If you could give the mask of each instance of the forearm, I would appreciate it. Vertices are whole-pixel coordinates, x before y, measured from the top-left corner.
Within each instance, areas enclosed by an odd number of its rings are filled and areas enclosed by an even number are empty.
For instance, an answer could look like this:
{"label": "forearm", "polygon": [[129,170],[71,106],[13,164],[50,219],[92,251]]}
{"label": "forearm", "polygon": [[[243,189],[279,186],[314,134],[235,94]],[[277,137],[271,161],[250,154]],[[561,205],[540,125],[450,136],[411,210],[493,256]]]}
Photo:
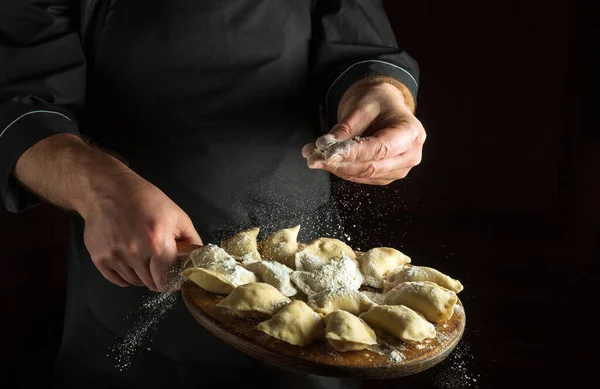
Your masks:
{"label": "forearm", "polygon": [[58,134],[42,140],[27,150],[17,161],[14,171],[14,176],[19,182],[45,200],[65,209],[76,211],[84,217],[95,200],[95,194],[110,178],[133,172],[117,159],[85,143],[82,139],[70,134]]}

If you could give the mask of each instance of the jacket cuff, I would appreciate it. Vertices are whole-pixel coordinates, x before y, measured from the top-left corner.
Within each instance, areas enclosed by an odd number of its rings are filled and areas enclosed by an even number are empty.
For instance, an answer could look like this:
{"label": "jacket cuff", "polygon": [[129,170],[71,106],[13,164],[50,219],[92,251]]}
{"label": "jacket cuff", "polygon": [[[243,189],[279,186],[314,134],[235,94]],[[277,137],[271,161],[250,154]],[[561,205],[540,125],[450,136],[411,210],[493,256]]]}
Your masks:
{"label": "jacket cuff", "polygon": [[405,85],[410,92],[415,102],[417,101],[418,82],[416,78],[408,69],[392,63],[380,60],[366,60],[352,64],[341,73],[331,84],[326,94],[324,103],[325,111],[325,118],[330,128],[337,123],[337,111],[339,103],[347,89],[356,82],[368,76],[387,76],[395,79]]}
{"label": "jacket cuff", "polygon": [[[65,114],[57,111],[40,109],[23,112],[23,108],[11,111],[13,119],[6,124],[0,125],[0,196],[7,210],[11,212],[20,212],[37,204],[40,200],[17,181],[12,173],[17,161],[25,151],[38,142],[50,136],[62,133],[79,134],[76,122]],[[2,117],[10,119],[11,115],[4,111]]]}

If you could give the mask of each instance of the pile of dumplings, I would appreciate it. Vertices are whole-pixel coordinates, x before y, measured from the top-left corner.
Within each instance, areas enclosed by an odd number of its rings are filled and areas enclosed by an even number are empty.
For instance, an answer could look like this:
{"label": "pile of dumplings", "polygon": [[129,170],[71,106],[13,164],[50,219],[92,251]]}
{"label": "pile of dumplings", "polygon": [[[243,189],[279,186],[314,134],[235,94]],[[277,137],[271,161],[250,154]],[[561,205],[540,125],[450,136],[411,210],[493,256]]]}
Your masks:
{"label": "pile of dumplings", "polygon": [[297,241],[300,225],[278,231],[258,241],[259,227],[239,232],[217,245],[209,244],[193,251],[185,264],[181,276],[209,292],[227,296],[216,305],[240,317],[259,319],[258,330],[292,345],[303,346],[319,341],[327,341],[332,348],[340,352],[362,350],[377,343],[376,330],[383,331],[406,343],[413,343],[436,337],[435,324],[451,319],[457,299],[457,294],[464,288],[460,282],[432,268],[412,265],[409,257],[394,248],[378,247],[359,254],[342,241],[325,237],[319,238],[307,245],[299,245]]}

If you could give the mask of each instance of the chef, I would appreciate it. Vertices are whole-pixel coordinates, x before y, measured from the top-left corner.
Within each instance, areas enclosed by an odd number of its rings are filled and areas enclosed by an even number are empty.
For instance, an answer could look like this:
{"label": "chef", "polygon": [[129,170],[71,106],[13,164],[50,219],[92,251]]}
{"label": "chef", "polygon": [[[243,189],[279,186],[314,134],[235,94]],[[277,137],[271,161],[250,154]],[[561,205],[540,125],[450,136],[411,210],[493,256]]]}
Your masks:
{"label": "chef", "polygon": [[62,388],[180,388],[253,387],[320,388],[355,387],[360,383],[289,372],[261,363],[219,341],[198,325],[181,304],[161,324],[150,351],[141,352],[128,369],[118,370],[106,351],[122,334],[123,317],[144,297],[168,289],[170,270],[176,262],[176,242],[215,243],[244,228],[260,226],[262,235],[301,223],[300,241],[334,234],[340,222],[330,192],[330,173],[360,184],[383,185],[404,177],[420,160],[426,131],[414,115],[419,72],[415,61],[398,47],[380,0],[148,0],[144,1],[122,0],[2,0],[0,7],[0,195],[8,211],[20,212],[43,200],[71,212],[66,313],[62,342],[55,366],[55,386]]}

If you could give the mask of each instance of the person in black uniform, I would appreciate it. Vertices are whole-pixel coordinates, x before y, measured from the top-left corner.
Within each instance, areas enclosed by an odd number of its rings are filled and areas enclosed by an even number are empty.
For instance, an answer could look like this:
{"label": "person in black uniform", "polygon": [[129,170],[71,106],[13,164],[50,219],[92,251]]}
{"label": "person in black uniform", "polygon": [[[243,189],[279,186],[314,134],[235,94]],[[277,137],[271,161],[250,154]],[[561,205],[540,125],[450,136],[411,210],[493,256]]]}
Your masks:
{"label": "person in black uniform", "polygon": [[[339,221],[330,193],[330,173],[357,183],[384,185],[404,177],[420,160],[426,131],[414,115],[419,72],[415,60],[399,49],[380,0],[180,0],[104,0],[3,0],[0,5],[0,194],[7,209],[18,213],[42,199],[72,212],[68,273],[68,295],[63,337],[55,368],[55,385],[62,388],[161,387],[227,387],[242,383],[246,387],[357,387],[361,383],[287,372],[260,362],[229,347],[201,328],[181,304],[164,319],[149,351],[142,352],[124,372],[116,369],[106,350],[122,335],[122,319],[142,298],[167,288],[169,270],[175,264],[176,240],[198,244],[216,242],[244,228],[261,226],[261,235],[301,223],[300,241],[335,235]],[[336,140],[362,139],[327,159],[315,150],[314,141],[324,143],[322,127]]]}

